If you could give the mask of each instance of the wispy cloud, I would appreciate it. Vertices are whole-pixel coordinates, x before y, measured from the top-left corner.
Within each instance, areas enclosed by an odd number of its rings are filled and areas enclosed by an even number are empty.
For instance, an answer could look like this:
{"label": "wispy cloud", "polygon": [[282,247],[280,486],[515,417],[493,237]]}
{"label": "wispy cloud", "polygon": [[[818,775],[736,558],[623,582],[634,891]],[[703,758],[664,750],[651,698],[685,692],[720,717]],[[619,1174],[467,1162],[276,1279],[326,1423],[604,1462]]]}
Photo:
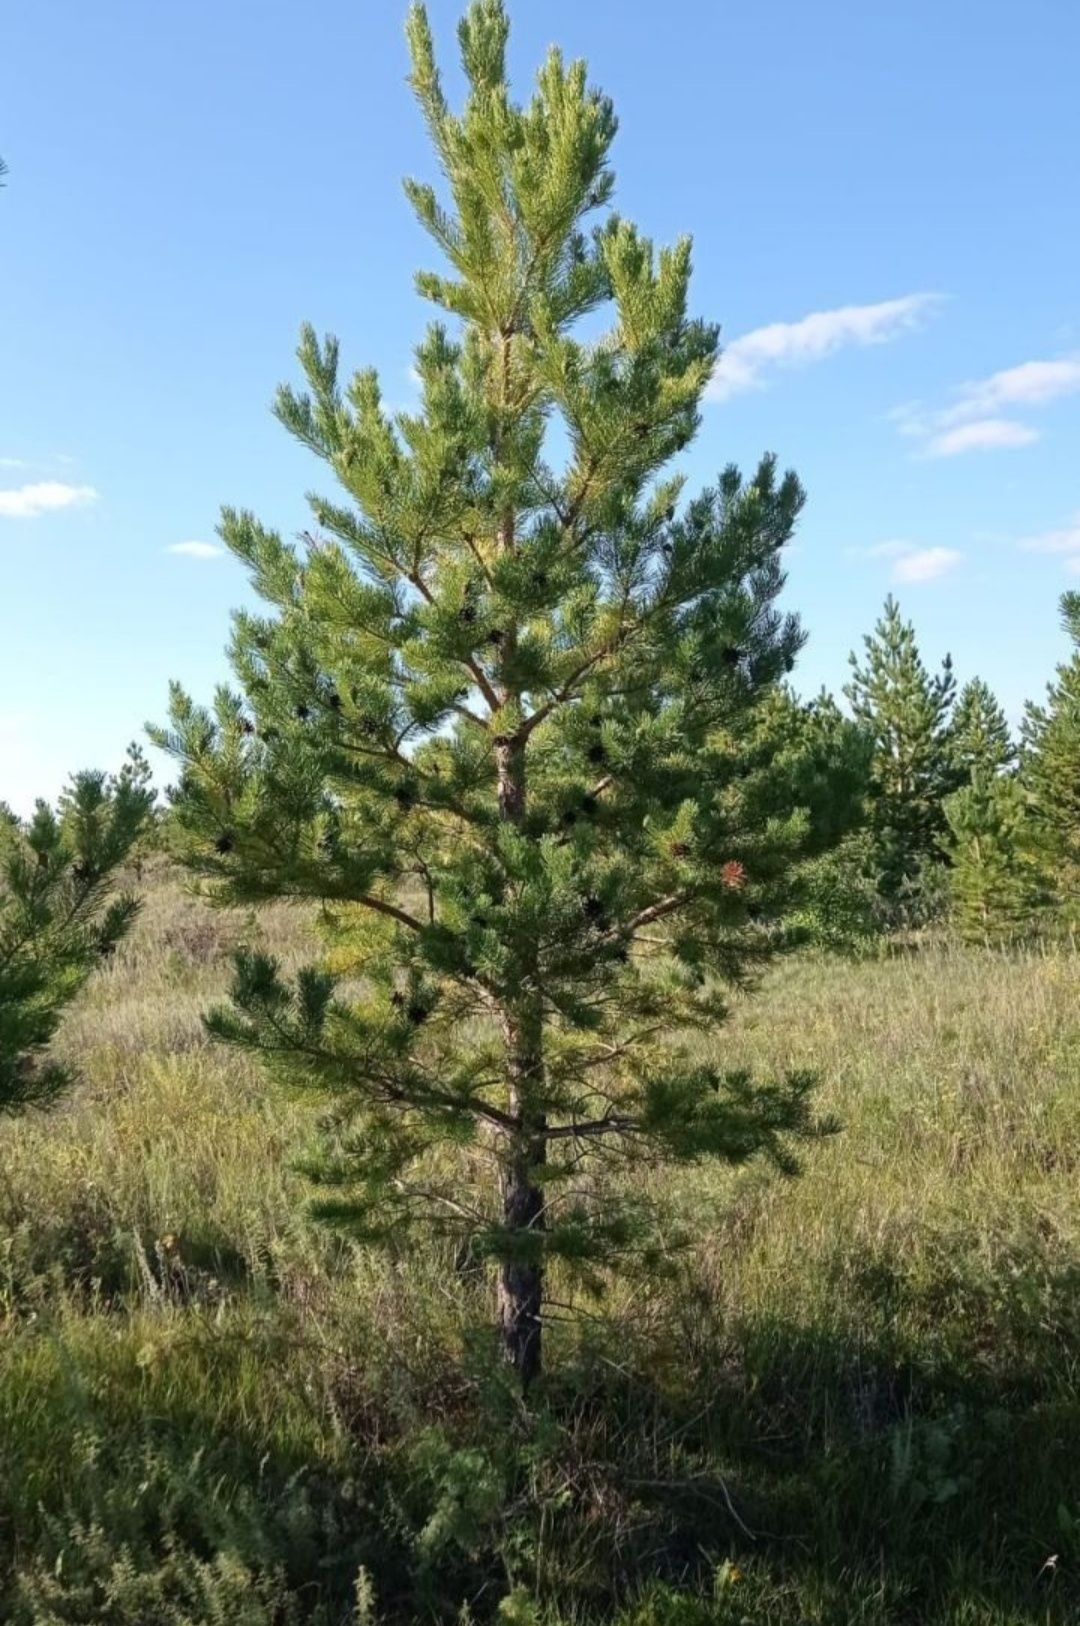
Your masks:
{"label": "wispy cloud", "polygon": [[875,558],[882,557],[895,557],[908,552],[914,551],[915,544],[901,539],[888,539],[869,546],[853,547],[847,550],[850,556]]}
{"label": "wispy cloud", "polygon": [[945,421],[961,421],[969,417],[981,417],[994,414],[1010,408],[1043,406],[1061,397],[1080,392],[1080,359],[1071,357],[1045,361],[1030,361],[995,373],[984,379],[960,386],[958,402],[943,415]]}
{"label": "wispy cloud", "polygon": [[1021,538],[1018,545],[1024,551],[1061,555],[1072,555],[1067,561],[1068,568],[1072,570],[1080,569],[1080,511],[1078,511],[1062,526]]}
{"label": "wispy cloud", "polygon": [[201,559],[208,559],[215,558],[221,555],[223,551],[219,546],[200,540],[187,540],[168,545],[165,551],[171,554]]}
{"label": "wispy cloud", "polygon": [[741,392],[762,388],[771,370],[806,366],[826,358],[842,348],[884,344],[919,326],[942,297],[931,293],[918,293],[891,300],[815,312],[793,322],[778,322],[761,327],[733,340],[723,351],[707,391],[707,398],[721,402]]}
{"label": "wispy cloud", "polygon": [[0,517],[17,518],[32,518],[48,512],[91,503],[98,498],[98,492],[91,486],[77,486],[54,481],[44,481],[24,485],[16,488],[0,489]]}
{"label": "wispy cloud", "polygon": [[9,469],[23,469],[29,467],[28,463],[23,459],[12,457],[0,457],[0,468]]}
{"label": "wispy cloud", "polygon": [[912,549],[897,558],[892,574],[893,582],[899,584],[917,584],[935,580],[951,571],[961,562],[963,555],[957,550],[941,547],[931,547],[923,549]]}
{"label": "wispy cloud", "polygon": [[904,539],[888,539],[866,547],[848,551],[855,556],[891,559],[894,565],[889,577],[894,584],[917,584],[937,579],[955,568],[964,558],[960,551],[944,547],[922,547],[915,543]]}
{"label": "wispy cloud", "polygon": [[971,451],[1021,447],[1040,439],[1039,431],[1017,420],[998,418],[988,418],[960,424],[955,427],[942,429],[930,436],[924,447],[925,456],[937,458],[950,457]]}
{"label": "wispy cloud", "polygon": [[962,385],[952,392],[951,404],[931,410],[916,402],[900,407],[891,415],[901,433],[920,439],[922,456],[949,457],[969,452],[1024,447],[1040,438],[1040,431],[1020,418],[1004,414],[1039,409],[1071,394],[1080,393],[1080,358],[1074,357],[1028,361]]}

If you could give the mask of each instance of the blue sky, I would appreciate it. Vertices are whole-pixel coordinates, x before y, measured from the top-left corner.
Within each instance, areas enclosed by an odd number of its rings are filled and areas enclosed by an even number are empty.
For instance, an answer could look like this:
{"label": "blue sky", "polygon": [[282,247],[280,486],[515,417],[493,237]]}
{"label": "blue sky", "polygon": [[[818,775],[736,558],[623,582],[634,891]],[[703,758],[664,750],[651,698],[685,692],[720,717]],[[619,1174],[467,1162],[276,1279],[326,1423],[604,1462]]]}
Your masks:
{"label": "blue sky", "polygon": [[[660,242],[688,230],[695,236],[695,309],[722,324],[728,346],[686,471],[697,483],[773,448],[810,490],[786,595],[812,634],[799,676],[805,689],[844,681],[846,656],[894,589],[932,659],[951,648],[960,677],[983,674],[1015,716],[1064,652],[1055,599],[1080,577],[1080,98],[1080,7],[1072,0],[860,4],[855,0],[665,0],[516,0],[512,60],[522,93],[550,40],[581,56],[618,106],[618,207]],[[7,9],[0,75],[0,151],[10,167],[0,218],[0,793],[21,808],[82,764],[114,765],[147,717],[162,717],[170,675],[202,695],[223,672],[228,609],[245,596],[244,576],[232,559],[177,544],[212,544],[218,505],[240,503],[289,534],[305,524],[304,491],[324,475],[270,418],[275,383],[295,375],[292,351],[301,319],[339,332],[348,364],[378,365],[388,399],[408,402],[410,351],[427,317],[410,275],[433,258],[401,195],[400,176],[435,172],[409,92],[399,0],[188,0],[176,7],[131,0],[37,0]],[[434,0],[431,14],[447,59],[458,5]]]}

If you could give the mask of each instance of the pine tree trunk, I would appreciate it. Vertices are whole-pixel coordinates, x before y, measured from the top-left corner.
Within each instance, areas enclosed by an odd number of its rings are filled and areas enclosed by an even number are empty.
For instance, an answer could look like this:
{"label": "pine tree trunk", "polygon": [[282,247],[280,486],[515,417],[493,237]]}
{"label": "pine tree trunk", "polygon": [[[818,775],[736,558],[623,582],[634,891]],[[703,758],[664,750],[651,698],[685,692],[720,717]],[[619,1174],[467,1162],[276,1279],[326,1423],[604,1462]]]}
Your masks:
{"label": "pine tree trunk", "polygon": [[536,1184],[537,1160],[543,1157],[542,1127],[532,1140],[519,1143],[507,1157],[502,1180],[503,1212],[510,1254],[500,1265],[497,1291],[499,1330],[503,1357],[514,1370],[525,1392],[540,1372],[542,1361],[542,1308],[544,1281],[543,1263],[537,1251],[544,1226],[544,1199],[542,1189]]}
{"label": "pine tree trunk", "polygon": [[[537,1180],[546,1160],[546,1118],[538,1105],[543,1083],[543,1013],[533,977],[536,968],[527,966],[521,997],[504,1014],[504,1030],[508,1067],[507,1108],[520,1127],[506,1136],[501,1167],[501,1185],[507,1254],[500,1266],[497,1291],[499,1328],[503,1357],[517,1374],[524,1392],[540,1373],[542,1356],[542,1312],[544,1273],[540,1239],[545,1227],[544,1193]],[[526,807],[525,759],[523,747],[515,742],[496,746],[500,811],[503,819],[519,825]]]}

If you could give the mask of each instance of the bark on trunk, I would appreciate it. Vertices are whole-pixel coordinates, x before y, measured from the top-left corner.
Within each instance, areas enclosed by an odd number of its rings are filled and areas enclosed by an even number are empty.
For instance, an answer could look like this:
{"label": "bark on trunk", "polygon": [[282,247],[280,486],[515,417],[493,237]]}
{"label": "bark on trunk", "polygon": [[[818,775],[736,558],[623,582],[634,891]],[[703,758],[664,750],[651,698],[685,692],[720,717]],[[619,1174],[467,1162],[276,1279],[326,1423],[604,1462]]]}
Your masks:
{"label": "bark on trunk", "polygon": [[[535,966],[524,965],[521,997],[508,1005],[503,1019],[508,1065],[508,1109],[520,1126],[507,1135],[502,1161],[501,1186],[508,1256],[501,1262],[498,1279],[498,1316],[502,1353],[526,1391],[541,1370],[544,1273],[541,1238],[545,1227],[545,1199],[540,1181],[546,1157],[546,1120],[542,1111],[543,1081],[543,1016],[535,981]],[[496,748],[500,813],[505,821],[520,825],[526,810],[525,746],[516,742],[500,742]]]}
{"label": "bark on trunk", "polygon": [[526,1252],[526,1257],[505,1259],[500,1266],[498,1285],[498,1314],[502,1353],[526,1391],[542,1369],[542,1336],[543,1264],[538,1252],[544,1222],[544,1199],[542,1190],[535,1182],[536,1165],[532,1158],[542,1154],[542,1140],[509,1159],[503,1178],[503,1211],[511,1249],[516,1237]]}

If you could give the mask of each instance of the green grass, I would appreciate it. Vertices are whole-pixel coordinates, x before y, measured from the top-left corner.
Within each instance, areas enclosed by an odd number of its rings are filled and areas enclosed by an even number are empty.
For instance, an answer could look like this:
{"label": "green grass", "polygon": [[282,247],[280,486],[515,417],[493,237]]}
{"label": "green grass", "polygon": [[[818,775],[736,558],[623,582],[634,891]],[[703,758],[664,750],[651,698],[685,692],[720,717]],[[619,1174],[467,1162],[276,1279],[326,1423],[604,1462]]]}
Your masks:
{"label": "green grass", "polygon": [[794,1182],[753,1169],[655,1182],[692,1242],[663,1277],[628,1281],[550,1329],[545,1388],[525,1414],[492,1360],[487,1287],[437,1252],[370,1256],[308,1225],[293,1163],[311,1130],[310,1111],[272,1094],[248,1060],[207,1046],[198,1017],[224,985],[227,948],[253,932],[289,961],[305,954],[304,916],[275,908],[254,923],[209,914],[166,877],[156,879],[138,929],[71,1014],[60,1041],[85,1081],[60,1111],[0,1129],[0,1618],[41,1626],[102,1620],[125,1626],[433,1621],[620,1622],[622,1626],[1047,1623],[1080,1620],[1080,1206],[1080,958],[934,947],[854,964],[812,958],[783,964],[710,1047],[731,1066],[814,1069],[843,1133],[816,1146]]}

